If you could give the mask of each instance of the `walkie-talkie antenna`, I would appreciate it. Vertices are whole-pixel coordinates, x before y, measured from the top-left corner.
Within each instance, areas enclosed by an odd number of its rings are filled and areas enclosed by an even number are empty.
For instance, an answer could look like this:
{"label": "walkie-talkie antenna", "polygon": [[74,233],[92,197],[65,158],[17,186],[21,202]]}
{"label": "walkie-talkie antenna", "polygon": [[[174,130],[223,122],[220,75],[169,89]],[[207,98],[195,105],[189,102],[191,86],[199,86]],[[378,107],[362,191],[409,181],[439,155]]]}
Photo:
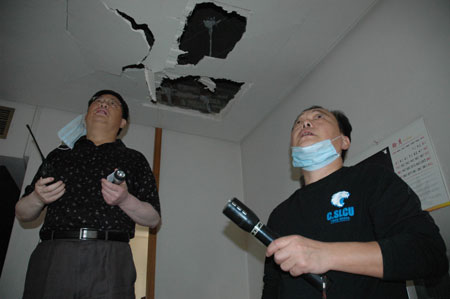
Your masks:
{"label": "walkie-talkie antenna", "polygon": [[45,159],[36,140],[32,131],[29,125],[27,123],[26,126],[30,133],[33,139],[34,143],[35,143],[38,150],[42,159],[43,162]]}

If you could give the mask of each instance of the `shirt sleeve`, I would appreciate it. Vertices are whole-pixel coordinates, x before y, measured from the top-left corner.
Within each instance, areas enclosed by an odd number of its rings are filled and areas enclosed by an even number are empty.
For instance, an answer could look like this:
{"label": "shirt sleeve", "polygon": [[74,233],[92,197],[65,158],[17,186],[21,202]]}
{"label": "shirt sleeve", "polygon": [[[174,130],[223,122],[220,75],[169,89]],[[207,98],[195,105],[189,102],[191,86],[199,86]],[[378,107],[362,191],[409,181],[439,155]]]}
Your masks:
{"label": "shirt sleeve", "polygon": [[436,225],[428,212],[422,210],[419,198],[405,182],[393,172],[384,168],[378,176],[379,181],[373,191],[369,207],[369,211],[374,225],[376,237],[381,248],[383,258],[384,280],[409,280],[444,275],[448,270],[448,263],[445,244]]}
{"label": "shirt sleeve", "polygon": [[130,192],[137,198],[142,201],[147,202],[152,205],[155,210],[161,215],[161,212],[158,192],[155,178],[148,162],[142,154],[138,153],[138,157],[135,165],[134,174],[130,180],[127,180],[127,184],[129,185]]}

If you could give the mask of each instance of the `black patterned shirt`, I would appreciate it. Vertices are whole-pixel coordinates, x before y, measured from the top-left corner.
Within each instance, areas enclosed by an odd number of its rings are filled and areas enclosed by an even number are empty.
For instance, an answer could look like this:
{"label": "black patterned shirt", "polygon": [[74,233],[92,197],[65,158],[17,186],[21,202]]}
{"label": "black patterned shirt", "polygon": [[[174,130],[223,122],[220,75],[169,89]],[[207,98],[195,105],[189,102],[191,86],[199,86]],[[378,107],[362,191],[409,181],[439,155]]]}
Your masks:
{"label": "black patterned shirt", "polygon": [[41,177],[54,177],[56,181],[62,180],[65,184],[66,191],[62,197],[48,205],[45,220],[40,232],[77,230],[81,228],[91,228],[101,230],[111,230],[129,233],[134,238],[135,222],[117,206],[108,205],[104,200],[101,191],[101,178],[105,178],[117,168],[123,170],[126,174],[126,181],[128,188],[128,192],[140,200],[149,203],[160,213],[159,198],[155,180],[149,164],[146,159],[140,152],[126,147],[121,140],[97,146],[83,135],[75,144],[73,149],[63,146],[56,149],[51,152],[40,167],[31,184],[26,187],[24,196],[28,195],[33,192],[36,181]]}

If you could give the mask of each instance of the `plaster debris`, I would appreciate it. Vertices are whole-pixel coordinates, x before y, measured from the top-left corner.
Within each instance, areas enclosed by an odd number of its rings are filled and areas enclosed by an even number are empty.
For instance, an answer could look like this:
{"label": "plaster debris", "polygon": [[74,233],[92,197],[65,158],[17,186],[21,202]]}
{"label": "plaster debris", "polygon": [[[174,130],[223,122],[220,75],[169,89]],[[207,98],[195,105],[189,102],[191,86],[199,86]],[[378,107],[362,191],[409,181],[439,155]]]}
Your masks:
{"label": "plaster debris", "polygon": [[211,78],[203,76],[198,79],[199,83],[200,81],[204,86],[205,84],[205,88],[209,89],[212,92],[214,92],[216,87],[216,85],[214,81]]}

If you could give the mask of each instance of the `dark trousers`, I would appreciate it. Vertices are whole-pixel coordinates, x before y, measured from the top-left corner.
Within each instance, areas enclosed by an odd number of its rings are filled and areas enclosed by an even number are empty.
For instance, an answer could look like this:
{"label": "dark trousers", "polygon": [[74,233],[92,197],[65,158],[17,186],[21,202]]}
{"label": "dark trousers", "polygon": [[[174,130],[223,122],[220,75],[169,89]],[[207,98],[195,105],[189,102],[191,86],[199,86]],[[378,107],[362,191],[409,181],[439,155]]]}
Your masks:
{"label": "dark trousers", "polygon": [[53,240],[40,242],[30,257],[26,279],[23,299],[96,299],[135,299],[134,285],[136,278],[136,272],[129,244],[124,242],[106,241]]}

